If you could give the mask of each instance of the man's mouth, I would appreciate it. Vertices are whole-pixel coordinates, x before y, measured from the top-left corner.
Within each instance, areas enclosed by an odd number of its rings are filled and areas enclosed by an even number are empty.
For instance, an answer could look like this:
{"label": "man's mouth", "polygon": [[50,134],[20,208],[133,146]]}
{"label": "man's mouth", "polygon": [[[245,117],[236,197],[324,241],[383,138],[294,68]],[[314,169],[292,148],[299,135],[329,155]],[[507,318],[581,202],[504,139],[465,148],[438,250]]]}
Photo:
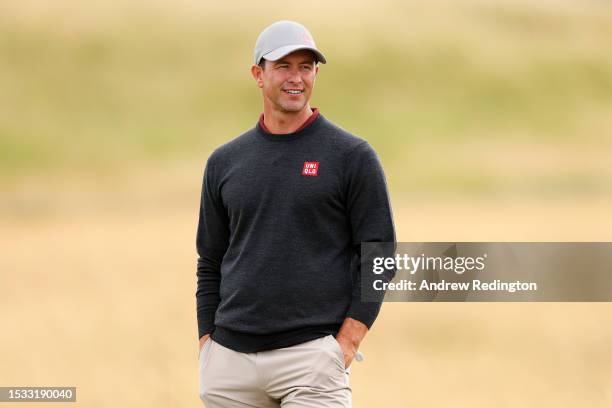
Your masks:
{"label": "man's mouth", "polygon": [[294,90],[288,89],[290,90],[282,90],[285,92],[292,95],[299,95],[303,93],[303,90]]}

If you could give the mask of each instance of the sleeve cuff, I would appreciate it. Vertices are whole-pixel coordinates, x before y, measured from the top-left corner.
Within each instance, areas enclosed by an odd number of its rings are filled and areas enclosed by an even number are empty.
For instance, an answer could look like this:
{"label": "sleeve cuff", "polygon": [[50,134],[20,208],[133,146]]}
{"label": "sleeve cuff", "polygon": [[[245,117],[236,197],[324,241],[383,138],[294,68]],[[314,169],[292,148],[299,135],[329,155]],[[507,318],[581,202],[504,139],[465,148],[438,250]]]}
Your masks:
{"label": "sleeve cuff", "polygon": [[381,302],[369,302],[353,301],[346,316],[352,318],[361,322],[366,325],[370,330],[379,313],[381,306]]}

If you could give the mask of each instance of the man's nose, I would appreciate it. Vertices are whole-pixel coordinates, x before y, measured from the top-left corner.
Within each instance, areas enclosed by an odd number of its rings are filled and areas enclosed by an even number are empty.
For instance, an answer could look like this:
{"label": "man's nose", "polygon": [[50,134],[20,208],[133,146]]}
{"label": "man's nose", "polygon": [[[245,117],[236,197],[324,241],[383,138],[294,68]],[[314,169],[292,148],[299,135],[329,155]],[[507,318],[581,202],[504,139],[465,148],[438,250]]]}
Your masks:
{"label": "man's nose", "polygon": [[288,81],[294,83],[298,83],[302,82],[302,79],[299,69],[291,69],[288,74]]}

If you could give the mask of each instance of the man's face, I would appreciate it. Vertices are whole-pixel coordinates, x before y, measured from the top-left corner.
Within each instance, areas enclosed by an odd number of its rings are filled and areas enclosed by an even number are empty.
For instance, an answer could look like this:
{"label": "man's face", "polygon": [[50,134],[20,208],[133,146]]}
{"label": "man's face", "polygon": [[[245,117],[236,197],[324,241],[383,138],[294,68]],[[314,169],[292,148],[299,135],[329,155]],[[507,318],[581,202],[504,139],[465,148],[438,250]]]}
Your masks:
{"label": "man's face", "polygon": [[264,98],[264,105],[269,105],[272,109],[284,112],[299,112],[309,103],[318,70],[314,54],[307,50],[301,50],[292,53],[276,61],[265,61],[265,70],[255,64],[252,68],[252,73],[262,91]]}

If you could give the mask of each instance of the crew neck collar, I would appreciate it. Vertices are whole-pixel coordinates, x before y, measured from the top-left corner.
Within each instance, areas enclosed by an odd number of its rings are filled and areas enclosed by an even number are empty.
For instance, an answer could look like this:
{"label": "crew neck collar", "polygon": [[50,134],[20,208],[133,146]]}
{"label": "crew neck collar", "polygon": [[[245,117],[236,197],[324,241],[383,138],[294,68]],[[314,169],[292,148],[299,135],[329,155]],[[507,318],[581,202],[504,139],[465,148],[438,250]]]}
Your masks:
{"label": "crew neck collar", "polygon": [[285,134],[278,134],[270,133],[263,121],[263,113],[262,113],[256,126],[257,133],[261,136],[268,140],[278,142],[294,140],[309,132],[317,126],[321,120],[322,116],[317,108],[312,108],[313,112],[303,124],[294,132]]}

